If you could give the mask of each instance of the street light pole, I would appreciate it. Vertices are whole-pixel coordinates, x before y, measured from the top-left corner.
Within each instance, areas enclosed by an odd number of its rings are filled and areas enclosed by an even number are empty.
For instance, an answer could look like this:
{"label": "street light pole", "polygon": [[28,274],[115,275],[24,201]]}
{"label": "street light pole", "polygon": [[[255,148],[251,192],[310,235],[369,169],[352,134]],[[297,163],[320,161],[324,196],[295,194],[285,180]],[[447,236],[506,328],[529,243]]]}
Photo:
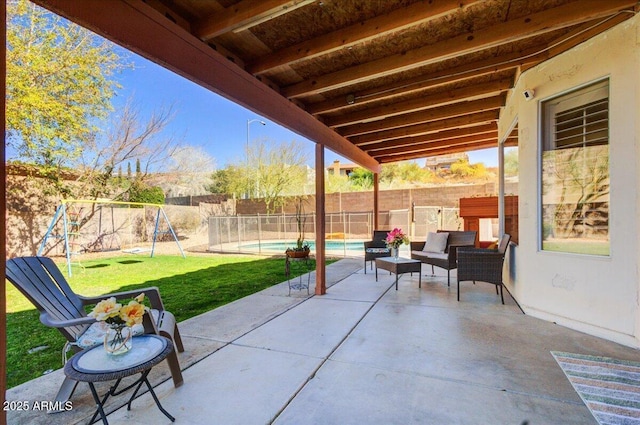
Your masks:
{"label": "street light pole", "polygon": [[[247,137],[246,142],[246,158],[247,172],[249,169],[249,150],[250,136],[249,138],[250,132],[250,124],[254,122],[258,122],[265,127],[266,123],[262,120],[258,119],[250,119],[252,120],[247,120],[247,126],[246,133]],[[247,200],[251,194],[251,190],[247,187]]]}

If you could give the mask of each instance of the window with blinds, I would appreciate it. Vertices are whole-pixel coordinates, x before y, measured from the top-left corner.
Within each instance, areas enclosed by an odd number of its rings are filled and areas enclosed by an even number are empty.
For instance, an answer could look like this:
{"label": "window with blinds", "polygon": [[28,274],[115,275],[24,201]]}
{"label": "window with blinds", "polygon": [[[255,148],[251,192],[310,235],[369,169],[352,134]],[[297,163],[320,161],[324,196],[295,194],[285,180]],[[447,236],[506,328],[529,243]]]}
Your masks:
{"label": "window with blinds", "polygon": [[543,128],[542,153],[542,194],[541,198],[542,214],[541,245],[543,250],[599,255],[609,255],[609,84],[607,80],[546,101],[542,103]]}

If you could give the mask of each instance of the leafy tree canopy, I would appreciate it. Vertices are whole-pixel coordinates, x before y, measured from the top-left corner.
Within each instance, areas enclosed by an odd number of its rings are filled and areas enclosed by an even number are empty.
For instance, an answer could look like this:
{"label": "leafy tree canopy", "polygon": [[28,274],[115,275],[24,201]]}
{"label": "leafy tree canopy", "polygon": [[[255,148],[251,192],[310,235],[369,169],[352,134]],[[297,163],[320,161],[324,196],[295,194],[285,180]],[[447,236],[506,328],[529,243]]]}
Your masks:
{"label": "leafy tree canopy", "polygon": [[383,164],[380,176],[380,182],[390,187],[397,186],[403,186],[428,182],[433,178],[433,174],[428,170],[423,168],[417,163],[413,161],[406,161],[403,162],[387,164]]}
{"label": "leafy tree canopy", "polygon": [[243,193],[245,189],[242,183],[243,179],[243,175],[242,170],[235,166],[228,166],[228,167],[221,169],[215,171],[212,176],[212,183],[209,189],[211,193],[216,193],[234,195],[239,198]]}
{"label": "leafy tree canopy", "polygon": [[118,86],[113,76],[127,66],[117,53],[113,44],[98,37],[89,31],[44,10],[25,0],[7,2],[7,72],[6,119],[8,142],[23,160],[46,166],[56,166],[78,157],[83,143],[92,138],[97,128],[96,123],[107,116],[112,107],[110,101]]}
{"label": "leafy tree canopy", "polygon": [[306,158],[302,143],[297,141],[285,142],[278,142],[266,139],[262,139],[254,142],[249,146],[244,161],[216,171],[212,176],[213,183],[210,187],[210,191],[214,193],[226,193],[237,197],[260,198],[265,202],[268,211],[272,212],[284,203],[284,196],[302,194],[307,178]]}
{"label": "leafy tree canopy", "polygon": [[517,147],[516,149],[511,148],[506,151],[504,155],[504,171],[506,176],[517,176],[519,171],[518,151]]}
{"label": "leafy tree canopy", "polygon": [[152,203],[155,204],[164,204],[165,198],[163,190],[159,187],[150,186],[142,182],[143,181],[135,180],[129,189],[128,194],[128,202]]}
{"label": "leafy tree canopy", "polygon": [[483,163],[470,164],[468,160],[461,159],[451,165],[451,173],[457,176],[463,178],[468,177],[479,178],[488,176],[488,171]]}
{"label": "leafy tree canopy", "polygon": [[285,142],[276,142],[272,140],[263,139],[251,144],[248,154],[248,167],[246,171],[248,192],[264,200],[268,212],[274,212],[277,207],[283,205],[283,195],[301,194],[307,179],[306,157],[302,143],[297,141]]}
{"label": "leafy tree canopy", "polygon": [[357,190],[367,190],[373,188],[373,173],[366,169],[360,167],[356,167],[349,175],[349,180],[356,189]]}

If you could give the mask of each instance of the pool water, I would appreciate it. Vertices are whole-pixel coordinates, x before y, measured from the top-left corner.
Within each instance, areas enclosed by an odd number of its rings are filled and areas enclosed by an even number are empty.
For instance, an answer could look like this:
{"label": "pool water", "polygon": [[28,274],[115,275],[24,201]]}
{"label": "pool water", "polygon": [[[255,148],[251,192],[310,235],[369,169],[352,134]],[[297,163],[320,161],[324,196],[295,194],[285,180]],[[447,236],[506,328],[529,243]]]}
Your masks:
{"label": "pool water", "polygon": [[[286,241],[272,241],[268,242],[254,243],[240,245],[239,249],[246,250],[278,251],[283,252],[288,248],[293,248],[297,245],[295,241],[288,242]],[[355,252],[356,251],[363,252],[364,248],[362,241],[345,241],[327,240],[325,243],[325,250],[330,251],[346,250]],[[307,242],[313,252],[315,249],[315,241],[309,241]]]}

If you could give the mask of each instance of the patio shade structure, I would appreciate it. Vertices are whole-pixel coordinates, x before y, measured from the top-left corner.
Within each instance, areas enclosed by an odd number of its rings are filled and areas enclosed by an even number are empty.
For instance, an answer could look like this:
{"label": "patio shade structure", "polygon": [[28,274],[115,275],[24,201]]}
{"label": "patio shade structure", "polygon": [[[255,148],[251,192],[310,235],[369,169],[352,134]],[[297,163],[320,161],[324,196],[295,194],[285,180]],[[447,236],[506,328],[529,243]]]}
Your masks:
{"label": "patio shade structure", "polygon": [[[523,95],[510,91],[520,73],[549,59],[633,16],[636,0],[488,0],[388,1],[290,0],[286,1],[182,0],[34,0],[41,5],[317,143],[377,173],[380,164],[498,146],[498,118],[507,96]],[[502,138],[505,146],[517,145],[517,129]],[[317,173],[316,192],[323,203],[322,173]],[[323,217],[318,213],[318,239],[323,239]],[[316,156],[316,170],[324,169],[324,158]],[[321,278],[315,292],[324,293]]]}
{"label": "patio shade structure", "polygon": [[[498,118],[508,96],[522,96],[511,89],[522,72],[564,52],[633,16],[637,0],[446,0],[424,1],[400,0],[373,1],[365,0],[267,0],[263,1],[235,0],[37,0],[33,2],[85,27],[317,143],[316,170],[324,169],[323,151],[325,147],[377,173],[380,164],[498,146],[499,138],[507,146],[517,144],[517,138],[498,134]],[[323,216],[317,213],[318,279],[316,294],[324,293]],[[324,191],[322,172],[316,175],[317,208],[322,212]]]}
{"label": "patio shade structure", "polygon": [[253,1],[215,0],[91,0],[80,2],[69,0],[38,0],[34,1],[158,63],[211,90],[238,103],[374,171],[379,164],[497,146],[497,118],[518,74],[631,17],[636,0],[456,0],[422,1],[390,0],[382,2],[326,0]]}

